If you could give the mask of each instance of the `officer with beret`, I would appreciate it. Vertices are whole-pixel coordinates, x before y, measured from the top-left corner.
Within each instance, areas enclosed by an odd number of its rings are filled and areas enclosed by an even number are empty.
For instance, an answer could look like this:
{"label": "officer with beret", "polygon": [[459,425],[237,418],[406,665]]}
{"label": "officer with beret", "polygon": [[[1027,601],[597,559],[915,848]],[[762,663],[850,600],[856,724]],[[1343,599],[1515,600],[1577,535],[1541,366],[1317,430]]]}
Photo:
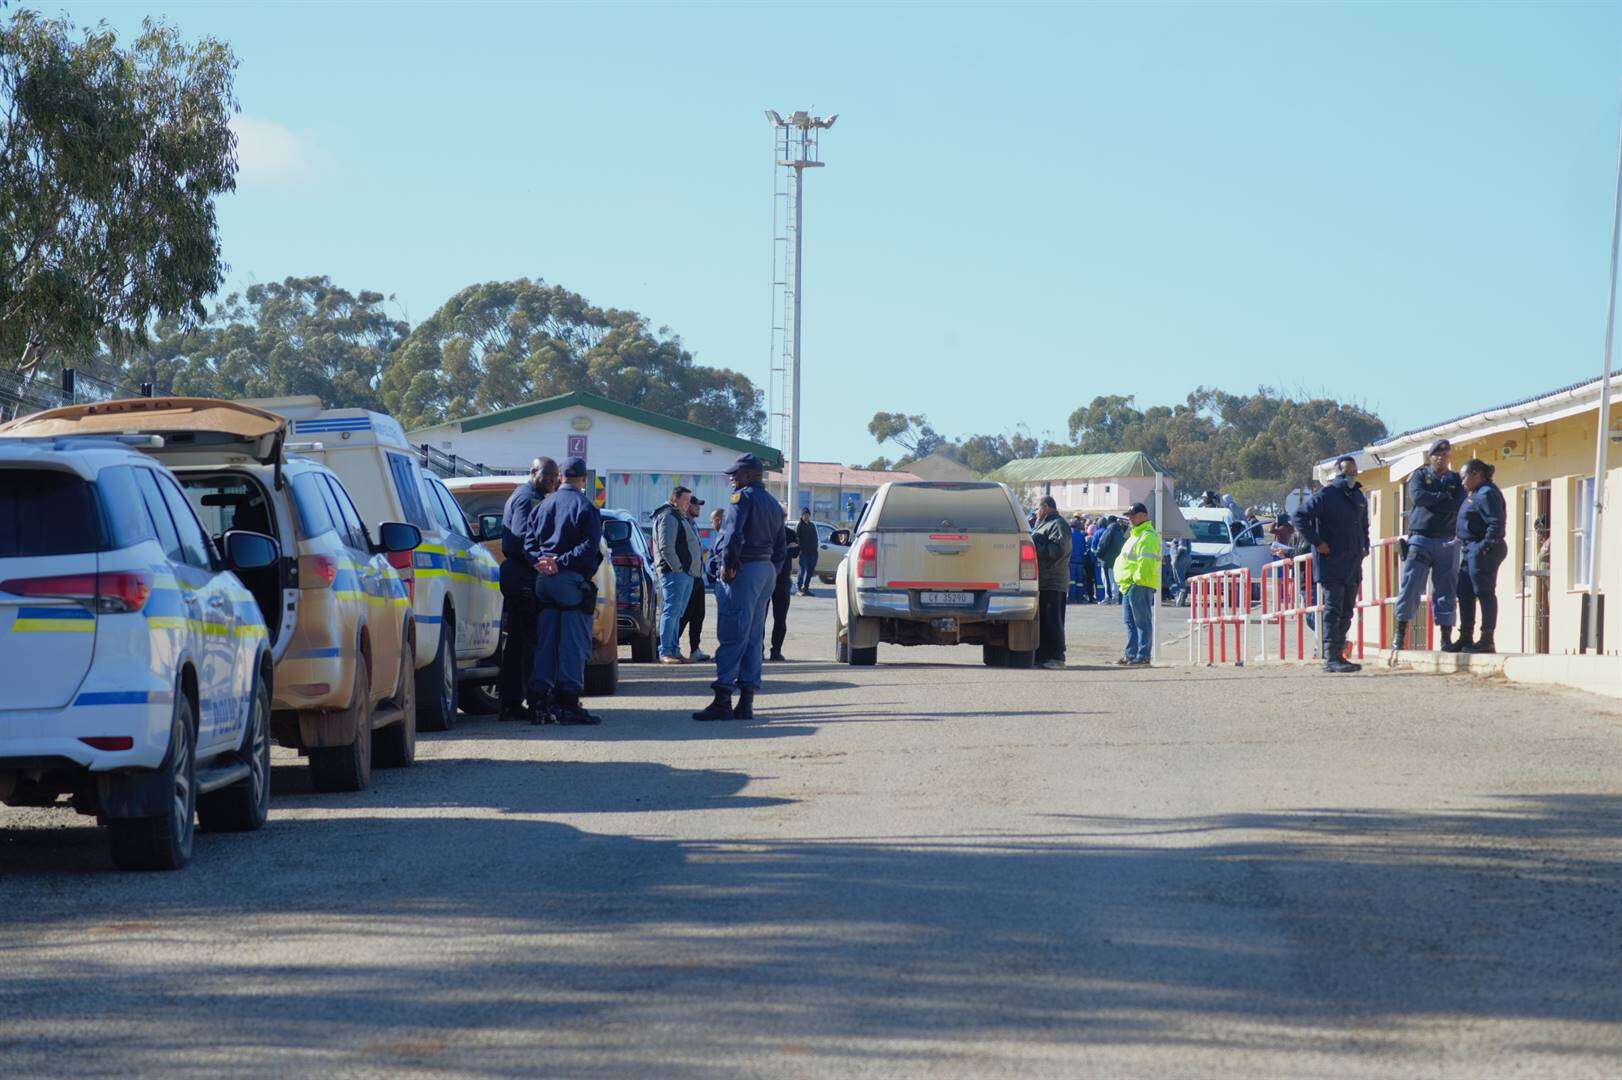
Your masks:
{"label": "officer with beret", "polygon": [[[779,566],[787,559],[785,510],[763,487],[763,464],[752,454],[743,454],[727,471],[734,488],[712,556],[718,572],[716,678],[712,703],[692,716],[697,720],[751,719],[754,693],[760,686],[766,616]],[[739,694],[736,709],[731,701],[734,690]]]}
{"label": "officer with beret", "polygon": [[564,484],[536,507],[525,524],[523,543],[525,554],[537,572],[535,591],[539,611],[530,691],[531,723],[595,724],[601,721],[581,706],[586,664],[590,651],[596,592],[593,579],[601,562],[602,514],[583,491],[589,472],[584,458],[568,458],[563,469]]}

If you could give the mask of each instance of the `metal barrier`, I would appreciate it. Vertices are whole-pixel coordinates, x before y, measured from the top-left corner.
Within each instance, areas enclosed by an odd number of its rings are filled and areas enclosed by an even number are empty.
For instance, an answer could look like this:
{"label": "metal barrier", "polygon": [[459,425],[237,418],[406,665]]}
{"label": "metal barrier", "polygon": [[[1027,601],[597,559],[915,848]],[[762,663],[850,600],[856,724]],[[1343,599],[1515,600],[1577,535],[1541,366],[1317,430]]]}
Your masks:
{"label": "metal barrier", "polygon": [[1313,556],[1309,553],[1268,563],[1262,569],[1261,612],[1259,616],[1263,641],[1257,657],[1266,658],[1270,654],[1265,642],[1268,624],[1274,624],[1277,632],[1277,660],[1291,659],[1287,643],[1289,619],[1294,618],[1295,659],[1302,660],[1318,655],[1317,640],[1309,646],[1307,630],[1310,621],[1316,635],[1316,627],[1321,624],[1322,604],[1315,589]]}
{"label": "metal barrier", "polygon": [[1201,663],[1202,639],[1205,664],[1228,663],[1228,628],[1234,629],[1234,665],[1243,666],[1252,611],[1252,586],[1250,569],[1242,568],[1193,576],[1186,581],[1190,591],[1189,658],[1191,663]]}

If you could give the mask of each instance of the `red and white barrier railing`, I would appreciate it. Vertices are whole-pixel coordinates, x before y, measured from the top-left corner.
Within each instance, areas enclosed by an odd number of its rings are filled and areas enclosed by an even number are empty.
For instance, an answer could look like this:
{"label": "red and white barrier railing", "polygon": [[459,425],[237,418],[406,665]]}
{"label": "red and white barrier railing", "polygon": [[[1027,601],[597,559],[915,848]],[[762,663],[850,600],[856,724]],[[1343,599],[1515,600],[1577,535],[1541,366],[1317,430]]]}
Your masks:
{"label": "red and white barrier railing", "polygon": [[1249,627],[1252,616],[1252,586],[1250,569],[1244,568],[1197,575],[1188,579],[1187,584],[1190,593],[1189,658],[1191,663],[1205,663],[1229,663],[1229,629],[1232,628],[1232,662],[1240,667],[1244,664]]}

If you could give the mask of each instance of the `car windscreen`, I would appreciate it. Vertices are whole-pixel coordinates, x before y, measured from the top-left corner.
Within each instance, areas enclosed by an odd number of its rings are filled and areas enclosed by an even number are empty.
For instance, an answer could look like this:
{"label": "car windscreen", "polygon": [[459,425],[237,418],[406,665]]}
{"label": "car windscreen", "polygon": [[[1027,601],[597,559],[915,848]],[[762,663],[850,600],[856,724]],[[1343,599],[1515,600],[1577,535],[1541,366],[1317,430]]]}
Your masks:
{"label": "car windscreen", "polygon": [[1194,542],[1199,543],[1227,545],[1231,542],[1232,538],[1228,525],[1223,521],[1190,519],[1188,523],[1193,534]]}
{"label": "car windscreen", "polygon": [[261,490],[256,482],[241,476],[182,473],[179,478],[188,500],[206,531],[215,537],[222,537],[227,531],[246,530],[274,536],[277,532],[272,522],[270,509]]}
{"label": "car windscreen", "polygon": [[74,474],[51,469],[0,468],[0,558],[53,556],[101,551],[104,546],[104,531],[93,485]]}
{"label": "car windscreen", "polygon": [[1008,497],[1000,485],[979,483],[921,485],[895,484],[889,489],[873,527],[883,530],[947,530],[971,532],[1023,532],[1023,523],[1016,515]]}
{"label": "car windscreen", "polygon": [[453,497],[465,515],[476,521],[482,516],[491,514],[502,515],[514,489],[492,491],[488,490],[464,490],[451,491]]}

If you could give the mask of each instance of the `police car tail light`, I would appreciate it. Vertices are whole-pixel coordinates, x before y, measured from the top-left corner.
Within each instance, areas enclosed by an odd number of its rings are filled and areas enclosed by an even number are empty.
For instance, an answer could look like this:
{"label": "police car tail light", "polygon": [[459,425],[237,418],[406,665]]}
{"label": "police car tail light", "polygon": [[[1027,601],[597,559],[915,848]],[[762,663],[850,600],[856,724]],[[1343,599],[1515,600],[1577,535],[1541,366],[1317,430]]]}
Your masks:
{"label": "police car tail light", "polygon": [[1030,541],[1021,541],[1020,554],[1020,580],[1037,580],[1037,558],[1034,544]]}
{"label": "police car tail light", "polygon": [[75,600],[100,613],[123,613],[140,611],[151,592],[152,576],[141,572],[121,571],[117,572],[63,575],[0,581],[0,591],[26,597]]}
{"label": "police car tail light", "polygon": [[331,556],[321,555],[307,555],[299,557],[299,584],[302,589],[330,588],[335,580],[338,567],[337,560]]}
{"label": "police car tail light", "polygon": [[863,543],[859,551],[857,568],[858,578],[873,578],[877,576],[877,547],[876,540],[868,537]]}

